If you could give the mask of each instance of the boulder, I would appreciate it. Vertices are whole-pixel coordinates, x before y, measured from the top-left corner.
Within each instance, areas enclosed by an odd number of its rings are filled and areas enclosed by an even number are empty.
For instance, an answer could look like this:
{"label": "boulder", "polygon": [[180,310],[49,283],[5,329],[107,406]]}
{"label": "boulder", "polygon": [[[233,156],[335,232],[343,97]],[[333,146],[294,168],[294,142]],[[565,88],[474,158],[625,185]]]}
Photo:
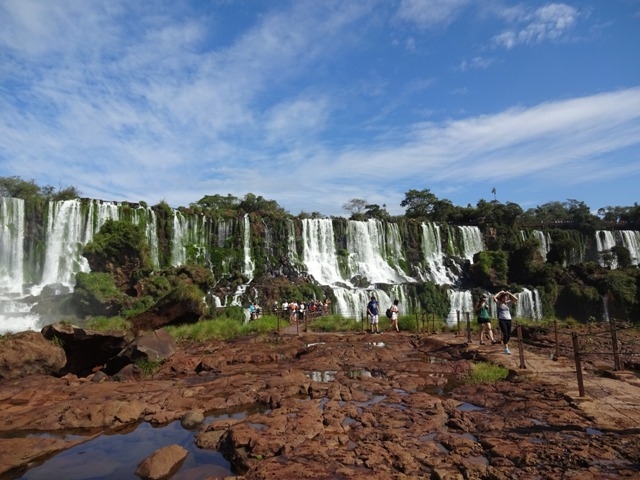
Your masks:
{"label": "boulder", "polygon": [[177,348],[175,340],[163,329],[159,329],[142,335],[136,338],[120,352],[105,363],[104,371],[109,375],[114,375],[119,372],[128,365],[141,361],[158,362],[165,360],[175,353]]}
{"label": "boulder", "polygon": [[48,341],[40,332],[23,332],[17,334],[5,336],[0,342],[0,378],[9,379],[18,378],[36,374],[53,375],[58,374],[65,365],[67,361],[64,350],[57,342]]}
{"label": "boulder", "polygon": [[42,330],[42,335],[49,340],[55,339],[62,347],[66,355],[67,362],[60,374],[73,373],[80,377],[86,377],[98,368],[102,367],[109,359],[117,355],[127,346],[128,341],[125,333],[120,331],[102,332],[95,331],[71,325],[57,323],[45,326]]}
{"label": "boulder", "polygon": [[171,445],[160,449],[156,451],[150,456],[145,459],[138,467],[135,474],[141,478],[147,480],[160,480],[168,478],[178,470],[188,454],[188,451],[179,445]]}
{"label": "boulder", "polygon": [[208,308],[204,300],[205,295],[201,289],[196,285],[181,284],[162,298],[150,309],[132,318],[131,321],[136,331],[145,331],[154,330],[167,325],[174,325],[194,323],[207,314]]}

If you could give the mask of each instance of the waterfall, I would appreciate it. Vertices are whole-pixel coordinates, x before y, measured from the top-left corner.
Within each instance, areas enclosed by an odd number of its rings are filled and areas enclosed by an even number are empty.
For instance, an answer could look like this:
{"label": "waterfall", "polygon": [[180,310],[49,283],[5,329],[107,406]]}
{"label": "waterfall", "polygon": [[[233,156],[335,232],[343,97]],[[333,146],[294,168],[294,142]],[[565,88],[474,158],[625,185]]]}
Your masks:
{"label": "waterfall", "polygon": [[299,263],[299,257],[297,252],[296,243],[295,225],[292,219],[287,219],[287,257],[292,266],[297,266]]}
{"label": "waterfall", "polygon": [[149,252],[151,261],[154,268],[159,268],[159,257],[158,236],[156,216],[154,211],[148,207],[139,207],[134,210],[133,217],[134,223],[144,227],[148,245],[149,247]]}
{"label": "waterfall", "polygon": [[621,239],[622,246],[623,246],[629,250],[631,258],[631,265],[640,265],[640,231],[635,231],[623,230],[619,232]]}
{"label": "waterfall", "polygon": [[475,254],[484,250],[484,246],[481,231],[477,226],[459,226],[458,228],[461,239],[462,250],[460,251],[462,257],[472,262]]}
{"label": "waterfall", "polygon": [[609,322],[610,319],[609,314],[608,303],[608,299],[607,295],[603,295],[602,297],[603,307],[603,315],[602,320],[605,322]]}
{"label": "waterfall", "polygon": [[243,241],[244,263],[243,274],[247,277],[249,283],[253,278],[255,265],[251,257],[250,228],[250,222],[248,214],[245,214],[244,218],[243,229]]}
{"label": "waterfall", "polygon": [[540,320],[542,317],[542,311],[538,290],[529,290],[525,288],[522,292],[515,294],[518,300],[515,304],[515,317],[528,318],[536,320]]}
{"label": "waterfall", "polygon": [[173,267],[183,265],[187,263],[187,257],[185,244],[189,229],[188,221],[181,212],[174,210],[173,213],[173,237],[171,245],[171,263]]}
{"label": "waterfall", "polygon": [[551,239],[549,234],[539,230],[533,230],[531,233],[532,236],[537,239],[540,245],[539,252],[545,262],[549,252],[551,244]]}
{"label": "waterfall", "polygon": [[442,250],[442,246],[439,226],[432,223],[422,223],[422,230],[423,234],[422,241],[422,246],[424,259],[429,269],[429,279],[435,283],[440,284],[450,284],[454,282],[453,278],[449,278],[448,272],[443,262],[444,258]]}
{"label": "waterfall", "polygon": [[610,264],[611,268],[617,268],[617,260],[614,258],[609,262],[605,260],[605,254],[610,254],[612,248],[616,246],[615,238],[613,232],[601,230],[596,232],[595,238],[596,240],[596,248],[598,255],[598,261],[601,266],[606,266]]}
{"label": "waterfall", "polygon": [[7,198],[0,198],[0,335],[10,332],[29,330],[36,330],[38,317],[29,313],[30,305],[23,302],[17,301],[23,294],[24,275],[23,271],[24,259],[24,251],[23,247],[25,230],[24,223],[24,203],[23,199]]}
{"label": "waterfall", "polygon": [[23,288],[24,278],[23,270],[24,256],[23,246],[24,238],[24,201],[21,199],[9,198],[0,198],[0,291],[16,293],[21,293]]}
{"label": "waterfall", "polygon": [[171,265],[175,267],[189,263],[195,263],[201,265],[207,265],[209,258],[209,253],[211,246],[210,222],[205,216],[194,216],[186,217],[179,211],[173,211],[173,236],[171,246]]}
{"label": "waterfall", "polygon": [[380,221],[376,220],[365,221],[349,221],[347,229],[347,249],[349,253],[349,277],[358,275],[367,279],[371,284],[380,283],[400,283],[408,281],[407,276],[402,273],[399,268],[395,269],[389,264],[388,260],[392,254],[397,261],[402,254],[401,250],[388,251],[388,247],[397,248],[397,244],[394,239],[387,243],[385,229]]}
{"label": "waterfall", "polygon": [[39,288],[52,284],[61,284],[72,289],[75,284],[75,274],[79,272],[89,272],[90,269],[87,260],[81,255],[82,247],[92,240],[95,234],[107,220],[119,220],[118,206],[107,202],[93,201],[89,204],[87,214],[83,214],[81,200],[68,200],[56,202],[50,202],[46,228],[46,238],[44,266]]}
{"label": "waterfall", "polygon": [[332,223],[332,219],[302,219],[303,235],[303,260],[310,275],[312,275],[317,282],[323,285],[329,285],[340,282],[344,282],[339,269],[337,258],[337,254],[334,242],[334,236]]}
{"label": "waterfall", "polygon": [[217,241],[216,246],[219,248],[225,247],[228,239],[231,238],[232,233],[233,229],[233,220],[221,220],[218,222],[217,233]]}
{"label": "waterfall", "polygon": [[458,310],[460,313],[460,326],[466,328],[467,314],[468,312],[470,321],[474,321],[473,302],[471,291],[461,291],[449,290],[448,294],[449,296],[451,308],[446,320],[446,324],[450,326],[457,326],[458,316]]}

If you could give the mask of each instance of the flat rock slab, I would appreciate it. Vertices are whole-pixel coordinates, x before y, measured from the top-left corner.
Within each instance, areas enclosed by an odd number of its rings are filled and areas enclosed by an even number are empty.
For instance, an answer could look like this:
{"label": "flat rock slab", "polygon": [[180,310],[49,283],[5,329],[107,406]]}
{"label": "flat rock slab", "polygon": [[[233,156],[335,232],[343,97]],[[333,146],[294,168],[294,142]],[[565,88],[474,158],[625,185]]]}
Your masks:
{"label": "flat rock slab", "polygon": [[[423,478],[539,478],[622,479],[640,475],[640,392],[636,384],[584,372],[586,395],[578,400],[571,395],[576,389],[575,366],[569,356],[552,362],[553,344],[546,350],[524,344],[526,369],[521,369],[516,344],[511,356],[504,355],[500,346],[467,345],[466,338],[450,334],[416,336],[405,332],[376,335],[361,333],[299,333],[255,336],[223,342],[177,344],[177,350],[154,375],[114,381],[108,377],[55,377],[36,375],[0,382],[0,475],[27,466],[32,461],[73,445],[51,439],[27,437],[34,432],[95,432],[120,429],[144,420],[158,425],[181,420],[191,412],[220,413],[246,412],[242,416],[196,426],[196,444],[201,448],[220,450],[244,479],[289,478],[349,478],[386,479]],[[509,380],[477,385],[464,380],[477,361],[495,362],[516,373]]]}

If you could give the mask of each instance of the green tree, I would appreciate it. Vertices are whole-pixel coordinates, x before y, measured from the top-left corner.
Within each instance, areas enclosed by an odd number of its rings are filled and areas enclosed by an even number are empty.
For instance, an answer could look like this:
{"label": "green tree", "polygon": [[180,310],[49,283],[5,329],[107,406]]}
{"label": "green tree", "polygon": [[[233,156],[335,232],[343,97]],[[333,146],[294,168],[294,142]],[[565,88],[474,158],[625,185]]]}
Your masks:
{"label": "green tree", "polygon": [[342,205],[342,209],[348,212],[352,217],[355,215],[363,215],[368,204],[366,200],[357,198],[353,198]]}
{"label": "green tree", "polygon": [[287,213],[283,208],[279,206],[277,202],[273,200],[267,200],[261,196],[257,196],[251,193],[247,193],[244,198],[239,204],[238,206],[240,210],[246,213],[257,213],[263,215],[267,215],[279,217],[287,215]]}
{"label": "green tree", "polygon": [[366,205],[364,214],[365,218],[370,219],[387,220],[391,217],[386,209],[386,205],[380,206],[376,204],[370,204]]}
{"label": "green tree", "polygon": [[122,221],[107,220],[93,239],[83,248],[83,254],[89,262],[92,271],[109,273],[114,276],[116,284],[121,290],[131,294],[130,290],[139,278],[149,273],[152,268],[147,240],[144,231],[140,226]]}
{"label": "green tree", "polygon": [[609,270],[606,275],[605,284],[608,292],[624,310],[627,316],[629,312],[638,301],[636,294],[636,279],[620,270]]}
{"label": "green tree", "polygon": [[399,205],[406,208],[405,215],[409,218],[418,218],[429,219],[438,201],[438,197],[428,189],[424,189],[420,191],[412,189],[405,193],[405,198]]}

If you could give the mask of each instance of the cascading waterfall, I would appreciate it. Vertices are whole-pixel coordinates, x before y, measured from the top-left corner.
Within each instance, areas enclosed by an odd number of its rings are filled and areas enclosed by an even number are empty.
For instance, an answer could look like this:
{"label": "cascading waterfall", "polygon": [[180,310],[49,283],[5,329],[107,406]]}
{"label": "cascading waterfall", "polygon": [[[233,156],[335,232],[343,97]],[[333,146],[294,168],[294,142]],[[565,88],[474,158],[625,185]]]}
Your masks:
{"label": "cascading waterfall", "polygon": [[536,320],[540,320],[542,317],[542,311],[538,290],[530,290],[525,288],[522,292],[515,294],[518,300],[515,304],[515,317],[528,318]]}
{"label": "cascading waterfall", "polygon": [[621,239],[621,244],[629,250],[631,258],[631,265],[640,265],[640,232],[636,231],[623,230],[619,232]]}
{"label": "cascading waterfall", "polygon": [[334,242],[333,228],[331,219],[302,219],[303,235],[303,260],[309,274],[312,275],[317,282],[323,285],[331,285],[340,282],[345,282],[341,275],[337,259],[337,254]]}
{"label": "cascading waterfall", "polygon": [[462,257],[472,262],[475,254],[484,250],[484,243],[480,229],[476,226],[459,226],[458,229],[461,240],[462,248],[460,253]]}
{"label": "cascading waterfall", "polygon": [[[243,276],[248,279],[245,283],[238,286],[230,305],[241,305],[241,298],[244,294],[249,286],[250,282],[253,281],[255,265],[251,256],[251,233],[249,215],[245,213],[243,221],[243,251],[244,255],[243,272]],[[247,308],[245,321],[249,320],[248,310]]]}
{"label": "cascading waterfall", "polygon": [[610,321],[608,303],[608,299],[607,295],[603,295],[602,297],[603,307],[603,316],[602,320],[605,322],[609,322]]}
{"label": "cascading waterfall", "polygon": [[[388,259],[392,254],[396,258],[402,258],[398,230],[386,230],[382,228],[382,223],[375,220],[363,221],[349,221],[347,227],[347,247],[348,263],[347,272],[341,274],[334,238],[333,224],[331,219],[304,219],[302,223],[303,235],[303,245],[302,260],[308,272],[319,284],[331,286],[336,298],[335,313],[352,318],[365,318],[367,305],[372,294],[379,302],[382,309],[386,309],[396,297],[403,303],[407,298],[405,284],[416,281],[403,273],[399,266],[389,264]],[[366,288],[356,288],[351,282],[351,277],[365,277],[370,285]],[[384,290],[377,288],[375,284],[392,284],[393,299]],[[408,304],[404,304],[400,308],[408,308]]]}
{"label": "cascading waterfall", "polygon": [[244,217],[243,240],[244,262],[243,274],[247,277],[249,282],[253,279],[255,266],[251,256],[251,253],[250,230],[251,232],[249,216],[246,213]]}
{"label": "cascading waterfall", "polygon": [[24,235],[24,201],[21,199],[9,198],[0,198],[0,291],[15,293],[21,293],[24,281],[23,269],[24,261],[24,251],[23,247]]}
{"label": "cascading waterfall", "polygon": [[[596,231],[595,240],[596,238],[596,248],[598,255],[598,261],[601,266],[605,266],[609,263],[604,259],[602,254],[605,253],[610,252],[612,248],[616,246],[615,238],[613,232],[609,231]],[[617,268],[617,261],[614,257],[611,262],[611,268]]]}
{"label": "cascading waterfall", "polygon": [[287,256],[291,265],[299,265],[299,257],[297,252],[296,243],[295,226],[293,220],[289,219],[287,221]]}
{"label": "cascading waterfall", "polygon": [[172,259],[171,263],[174,267],[190,263],[194,263],[204,265],[208,264],[209,253],[211,246],[211,235],[210,231],[211,225],[210,221],[204,216],[193,216],[187,217],[178,211],[173,211],[173,234],[171,254]]}
{"label": "cascading waterfall", "polygon": [[159,252],[158,239],[157,222],[155,213],[150,207],[139,207],[134,210],[134,223],[140,225],[144,225],[147,240],[149,247],[149,251],[152,263],[155,269],[159,267]]}
{"label": "cascading waterfall", "polygon": [[549,234],[539,230],[532,230],[531,235],[539,241],[540,247],[539,251],[542,259],[546,261],[547,255],[549,252],[551,245],[551,238]]}
{"label": "cascading waterfall", "polygon": [[[387,252],[388,243],[386,239],[386,233],[381,222],[377,220],[369,220],[365,221],[349,221],[347,229],[347,249],[349,253],[349,277],[361,276],[369,280],[372,285],[376,283],[401,283],[407,281],[407,276],[402,272],[392,267],[387,260],[392,254],[397,256],[402,253],[398,251]],[[391,241],[391,246],[396,247],[395,242]]]}
{"label": "cascading waterfall", "polygon": [[17,301],[23,294],[24,273],[23,269],[24,263],[24,203],[23,199],[5,198],[0,198],[0,334],[23,330],[35,330],[37,325],[38,317],[29,313],[30,305]]}
{"label": "cascading waterfall", "polygon": [[460,318],[461,326],[466,324],[468,313],[470,321],[473,321],[474,317],[473,306],[473,299],[470,291],[462,291],[448,290],[451,308],[446,320],[447,325],[452,326],[456,326],[458,321],[458,312],[460,312]]}
{"label": "cascading waterfall", "polygon": [[422,230],[423,234],[422,241],[422,245],[424,260],[429,269],[429,278],[427,279],[439,284],[451,284],[454,280],[448,276],[448,272],[443,262],[444,258],[442,247],[440,232],[440,227],[432,223],[422,223]]}
{"label": "cascading waterfall", "polygon": [[[417,304],[411,284],[420,281],[430,281],[442,285],[457,286],[459,271],[448,267],[462,258],[471,261],[474,255],[484,248],[480,230],[474,226],[448,227],[447,237],[450,243],[443,250],[440,226],[432,223],[421,224],[421,258],[410,266],[414,276],[409,275],[399,224],[375,220],[346,222],[343,242],[338,249],[332,219],[301,219],[302,235],[296,234],[298,220],[288,219],[285,227],[288,234],[286,256],[291,266],[300,271],[309,273],[319,284],[332,287],[336,297],[335,312],[348,317],[362,318],[371,294],[375,295],[384,311],[395,297],[399,299],[402,312],[409,312]],[[28,294],[38,295],[47,284],[59,292],[72,290],[77,272],[89,272],[89,265],[80,252],[107,220],[124,220],[142,226],[145,230],[154,267],[159,267],[159,221],[153,208],[93,200],[73,200],[47,203],[42,239],[26,238],[25,201],[0,197],[0,328],[6,329],[7,317],[18,319],[21,323],[10,331],[36,327],[28,312],[29,304],[13,301]],[[236,264],[237,234],[241,234],[244,262],[240,267],[246,281],[252,282],[255,266],[252,256],[252,232],[248,214],[241,220],[213,220],[208,217],[188,214],[176,209],[168,219],[173,222],[173,238],[167,239],[171,247],[171,264],[175,266],[190,262],[206,265],[212,258],[213,249],[222,249],[215,253],[218,278],[228,274]],[[588,252],[592,258],[595,251],[610,250],[613,245],[623,245],[629,250],[633,265],[640,262],[640,232],[630,231],[609,232],[601,231],[596,234],[596,247],[576,233],[576,240],[580,246],[571,256],[570,263],[580,262]],[[542,316],[537,290],[518,293],[520,300],[516,305],[513,315],[537,319]],[[451,289],[452,312],[472,313],[471,293]],[[549,236],[538,230],[529,234],[539,239],[545,257],[550,245]],[[233,297],[238,303],[246,293],[247,282]],[[255,228],[268,236],[270,228]],[[269,236],[264,242],[267,250],[272,246]],[[455,313],[449,313],[448,322],[455,321]]]}
{"label": "cascading waterfall", "polygon": [[107,220],[119,220],[118,205],[109,202],[91,201],[86,216],[82,211],[82,203],[78,200],[67,200],[56,202],[50,202],[46,230],[46,251],[40,289],[46,285],[59,284],[72,289],[75,283],[75,274],[79,272],[89,272],[90,268],[87,261],[81,254],[82,247],[92,240],[94,235]]}

